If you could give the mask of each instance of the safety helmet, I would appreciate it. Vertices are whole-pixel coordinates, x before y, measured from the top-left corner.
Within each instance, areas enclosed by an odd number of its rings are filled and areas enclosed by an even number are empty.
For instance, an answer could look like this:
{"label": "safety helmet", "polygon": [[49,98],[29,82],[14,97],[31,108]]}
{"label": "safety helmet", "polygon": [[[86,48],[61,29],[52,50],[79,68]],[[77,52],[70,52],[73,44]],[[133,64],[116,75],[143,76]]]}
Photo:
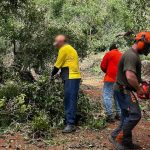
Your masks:
{"label": "safety helmet", "polygon": [[135,38],[136,41],[143,41],[147,43],[150,43],[150,32],[141,32],[137,34]]}
{"label": "safety helmet", "polygon": [[135,38],[135,40],[137,43],[137,47],[139,51],[143,51],[143,54],[148,55],[150,52],[150,32],[141,32],[137,34]]}

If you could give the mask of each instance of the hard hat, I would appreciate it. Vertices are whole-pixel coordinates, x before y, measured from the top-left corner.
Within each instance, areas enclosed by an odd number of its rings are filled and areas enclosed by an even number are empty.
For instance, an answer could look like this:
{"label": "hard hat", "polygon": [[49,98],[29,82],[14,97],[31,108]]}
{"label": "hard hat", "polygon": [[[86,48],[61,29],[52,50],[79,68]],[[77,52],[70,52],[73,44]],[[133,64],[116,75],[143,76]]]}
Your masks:
{"label": "hard hat", "polygon": [[137,43],[137,47],[139,51],[143,51],[145,53],[142,53],[148,55],[149,52],[150,54],[150,32],[141,32],[137,34],[135,38],[135,40]]}
{"label": "hard hat", "polygon": [[142,41],[146,43],[150,43],[150,32],[141,32],[137,34],[135,38],[136,41]]}

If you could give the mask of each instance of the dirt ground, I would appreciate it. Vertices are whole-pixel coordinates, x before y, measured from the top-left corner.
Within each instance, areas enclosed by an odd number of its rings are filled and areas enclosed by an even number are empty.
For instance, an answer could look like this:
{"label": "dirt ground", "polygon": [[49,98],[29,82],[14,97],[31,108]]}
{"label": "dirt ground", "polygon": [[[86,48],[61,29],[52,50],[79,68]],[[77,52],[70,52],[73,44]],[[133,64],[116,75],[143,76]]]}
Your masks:
{"label": "dirt ground", "polygon": [[[17,135],[2,135],[0,138],[0,150],[114,150],[111,144],[109,143],[108,138],[109,135],[116,126],[117,126],[118,122],[117,122],[113,124],[108,124],[108,126],[104,129],[99,131],[97,130],[91,130],[80,127],[78,127],[78,129],[75,133],[67,135],[65,135],[61,134],[61,131],[57,131],[53,139],[53,143],[52,146],[47,147],[43,147],[42,143],[39,140],[39,143],[35,145],[33,144],[29,144],[29,142],[25,140],[21,134],[17,133],[15,134]],[[150,122],[146,120],[143,118],[136,128],[135,128],[133,136],[134,140],[134,142],[138,144],[142,147],[141,150],[150,150]],[[84,79],[82,83],[82,87],[85,93],[95,100],[100,100],[100,97],[102,89],[103,82],[98,79],[100,78],[88,76],[84,77]]]}

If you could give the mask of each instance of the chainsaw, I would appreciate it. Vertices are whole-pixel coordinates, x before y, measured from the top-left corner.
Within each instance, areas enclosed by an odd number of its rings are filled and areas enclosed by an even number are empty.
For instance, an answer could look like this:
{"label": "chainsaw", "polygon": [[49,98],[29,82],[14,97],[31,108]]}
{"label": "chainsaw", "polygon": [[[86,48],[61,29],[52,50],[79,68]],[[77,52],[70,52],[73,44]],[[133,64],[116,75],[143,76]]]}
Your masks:
{"label": "chainsaw", "polygon": [[138,97],[141,99],[150,99],[150,81],[148,82],[145,81],[141,83],[143,85],[141,85],[143,89],[145,94],[141,95],[138,94]]}

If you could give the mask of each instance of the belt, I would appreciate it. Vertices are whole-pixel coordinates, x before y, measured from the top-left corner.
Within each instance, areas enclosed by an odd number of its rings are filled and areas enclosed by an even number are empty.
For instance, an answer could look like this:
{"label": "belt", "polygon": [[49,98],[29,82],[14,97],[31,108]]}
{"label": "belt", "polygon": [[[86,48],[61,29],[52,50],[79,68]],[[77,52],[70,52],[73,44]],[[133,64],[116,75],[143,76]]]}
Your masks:
{"label": "belt", "polygon": [[123,85],[119,84],[121,83],[116,82],[120,89],[124,89],[130,91],[136,92],[136,90],[134,88]]}

